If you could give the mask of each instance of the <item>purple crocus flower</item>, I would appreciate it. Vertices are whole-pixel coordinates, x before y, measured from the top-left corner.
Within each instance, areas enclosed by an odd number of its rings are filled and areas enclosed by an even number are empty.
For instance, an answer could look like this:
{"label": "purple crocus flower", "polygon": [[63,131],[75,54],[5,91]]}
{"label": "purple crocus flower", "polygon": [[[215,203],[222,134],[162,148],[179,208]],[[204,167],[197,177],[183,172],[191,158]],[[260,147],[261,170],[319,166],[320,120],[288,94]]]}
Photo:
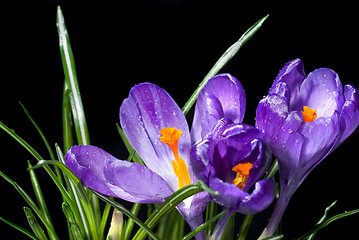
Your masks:
{"label": "purple crocus flower", "polygon": [[[120,198],[133,202],[142,203],[161,203],[176,190],[188,184],[198,182],[193,173],[190,158],[191,139],[187,122],[180,108],[165,90],[151,83],[142,83],[132,88],[128,98],[124,100],[120,109],[120,120],[122,128],[132,146],[147,166],[117,159],[98,147],[90,146],[73,146],[66,155],[66,164],[79,178],[85,186],[95,190],[103,194]],[[208,192],[201,192],[185,200],[176,207],[193,229],[202,223],[202,214],[209,200]],[[203,232],[196,235],[197,240],[205,237]]]}
{"label": "purple crocus flower", "polygon": [[[262,142],[262,133],[256,128],[252,126],[244,124],[237,124],[226,118],[222,118],[218,123],[210,134],[202,141],[198,143],[192,148],[191,155],[192,166],[199,179],[203,180],[211,188],[220,194],[217,196],[211,196],[214,201],[226,207],[237,211],[244,214],[254,214],[266,208],[272,202],[275,192],[275,184],[272,178],[257,181],[264,175],[270,164],[271,160],[271,152],[267,146]],[[255,188],[250,194],[249,192],[254,184]]]}
{"label": "purple crocus flower", "polygon": [[[202,180],[214,190],[218,192],[219,196],[212,196],[212,200],[222,205],[226,208],[229,208],[229,212],[222,216],[217,225],[211,239],[220,239],[227,223],[233,212],[237,211],[246,214],[254,214],[264,209],[272,202],[275,192],[275,184],[273,179],[267,179],[258,181],[268,169],[271,159],[271,152],[261,141],[263,134],[256,128],[245,124],[241,124],[245,111],[245,96],[243,88],[237,79],[228,74],[221,74],[210,80],[200,93],[196,104],[194,120],[192,130],[192,140],[197,143],[192,147],[191,154],[191,159],[193,170],[198,178]],[[250,191],[254,184],[254,190]],[[197,116],[204,116],[202,119]]]}
{"label": "purple crocus flower", "polygon": [[273,153],[278,158],[280,181],[280,195],[275,209],[268,225],[261,237],[263,238],[273,235],[292,195],[311,171],[318,164],[350,135],[359,124],[359,92],[353,85],[346,85],[343,90],[339,77],[333,70],[325,68],[318,69],[305,76],[301,59],[296,59],[287,63],[279,73],[269,91],[269,95],[260,101],[257,109],[256,120],[256,125],[264,134],[265,141],[270,147]]}

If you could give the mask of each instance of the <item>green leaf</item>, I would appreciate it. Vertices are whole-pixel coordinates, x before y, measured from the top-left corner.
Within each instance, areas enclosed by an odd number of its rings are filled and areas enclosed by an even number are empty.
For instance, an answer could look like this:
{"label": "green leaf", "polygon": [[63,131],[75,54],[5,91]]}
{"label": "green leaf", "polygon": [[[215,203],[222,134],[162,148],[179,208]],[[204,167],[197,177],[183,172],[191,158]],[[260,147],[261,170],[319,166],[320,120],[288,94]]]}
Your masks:
{"label": "green leaf", "polygon": [[[43,159],[39,153],[33,148],[23,139],[14,132],[15,131],[11,129],[1,122],[0,123],[0,128],[2,129],[12,137],[19,143],[32,155],[39,161],[40,161]],[[44,166],[44,168],[54,182],[61,192],[62,192],[63,196],[68,198],[68,194],[64,194],[66,193],[66,191],[63,186],[62,183],[56,175],[49,166]]]}
{"label": "green leaf", "polygon": [[20,226],[8,220],[1,217],[0,216],[0,220],[1,220],[14,228],[19,231],[26,235],[30,238],[34,240],[38,240],[34,234]]}
{"label": "green leaf", "polygon": [[238,236],[237,240],[245,240],[249,229],[253,219],[254,215],[245,215],[244,220],[243,220],[241,228],[239,233]]}
{"label": "green leaf", "polygon": [[66,165],[59,161],[55,160],[40,160],[36,165],[29,168],[29,170],[38,169],[38,168],[46,166],[50,164],[54,165],[61,169],[62,172],[66,174],[66,175],[73,183],[77,185],[80,184],[80,180],[77,177]]}
{"label": "green leaf", "polygon": [[[197,193],[201,192],[205,190],[213,194],[217,194],[219,193],[215,192],[207,186],[206,186],[204,182],[200,180],[196,184],[192,184],[185,186],[178,190],[169,197],[168,197],[164,203],[162,203],[160,207],[156,209],[146,221],[145,224],[151,229],[156,225],[163,215],[167,213],[173,209],[180,203],[185,199]],[[136,234],[134,238],[133,239],[139,240],[146,238],[146,234],[141,228]]]}
{"label": "green leaf", "polygon": [[78,83],[74,59],[69,37],[65,23],[64,17],[60,7],[57,7],[57,27],[58,31],[59,39],[60,52],[64,71],[66,83],[70,91],[69,95],[71,103],[74,122],[77,139],[79,145],[86,145],[90,144],[88,129],[84,111],[80,92]]}
{"label": "green leaf", "polygon": [[233,57],[244,44],[257,32],[269,15],[268,15],[258,21],[252,26],[241,36],[239,40],[226,50],[224,54],[222,55],[209,72],[202,81],[199,86],[194,92],[190,98],[186,103],[182,109],[183,113],[186,115],[194,104],[200,92],[206,84],[210,78],[211,78],[217,74]]}
{"label": "green leaf", "polygon": [[211,224],[215,221],[225,213],[229,210],[228,209],[218,214],[204,223],[199,226],[195,229],[193,230],[185,236],[184,236],[183,240],[187,240],[192,238],[193,237],[202,230]]}
{"label": "green leaf", "polygon": [[37,221],[35,216],[33,214],[30,208],[24,207],[24,211],[27,218],[27,220],[31,228],[37,237],[38,238],[41,240],[47,240],[47,238],[42,228]]}
{"label": "green leaf", "polygon": [[25,114],[29,119],[32,123],[38,132],[42,139],[48,151],[51,158],[52,160],[56,159],[55,155],[47,139],[42,131],[36,122],[32,117],[28,111],[25,107],[20,101],[19,103],[23,109],[23,110]]}
{"label": "green leaf", "polygon": [[36,204],[26,192],[15,182],[1,171],[0,172],[0,176],[2,177],[14,187],[17,191],[23,198],[27,203],[33,210],[37,215],[45,226],[47,230],[51,232],[51,236],[53,236],[53,239],[58,239],[56,235],[55,231],[52,224],[48,222],[46,217],[45,216],[40,210]]}
{"label": "green leaf", "polygon": [[[331,223],[342,218],[347,217],[351,215],[359,213],[359,209],[355,209],[355,210],[350,211],[339,214],[332,217],[324,221],[320,220],[321,223],[316,225],[312,230],[302,236],[296,239],[298,240],[302,240],[306,239],[312,235],[314,234],[314,236],[317,232]],[[324,216],[325,219],[326,217],[327,211],[329,211],[331,207],[333,207],[335,203],[332,203],[326,210]]]}
{"label": "green leaf", "polygon": [[[334,202],[325,209],[324,214],[321,218],[316,224],[317,225],[318,225],[324,222],[327,218],[329,212],[332,207],[334,207],[334,206],[337,202],[337,200],[334,201]],[[307,240],[311,240],[314,239],[314,238],[316,234],[314,233],[310,235]]]}
{"label": "green leaf", "polygon": [[[132,232],[132,231],[134,224],[134,220],[131,218],[130,217],[127,223],[124,228],[124,240],[128,240],[129,239]],[[141,205],[140,203],[134,203],[132,207],[131,213],[135,216],[137,217],[138,214],[140,209]]]}
{"label": "green leaf", "polygon": [[65,152],[71,148],[74,144],[73,145],[74,139],[73,141],[72,122],[71,105],[70,96],[69,98],[70,91],[67,85],[65,79],[64,84],[64,86],[62,104],[62,116],[63,136],[63,143]]}
{"label": "green leaf", "polygon": [[140,220],[127,209],[125,207],[109,198],[95,191],[93,191],[95,195],[96,195],[101,199],[115,208],[130,218],[144,230],[148,235],[154,239],[159,240],[158,236],[154,233],[153,233],[149,227]]}
{"label": "green leaf", "polygon": [[87,193],[86,194],[85,190],[80,181],[77,177],[67,166],[62,163],[58,161],[51,161],[41,160],[38,164],[32,167],[32,169],[34,169],[51,164],[55,165],[62,170],[75,186],[75,191],[80,200],[84,210],[87,217],[85,218],[83,217],[81,218],[89,224],[88,228],[91,230],[92,238],[97,238],[98,234],[97,230],[99,229],[96,222],[95,218],[94,211]]}
{"label": "green leaf", "polygon": [[279,240],[283,238],[285,236],[281,234],[280,235],[276,235],[271,237],[266,238],[263,240]]}
{"label": "green leaf", "polygon": [[279,160],[275,159],[267,172],[264,178],[268,178],[275,177],[273,176],[277,173],[278,169],[278,161]]}
{"label": "green leaf", "polygon": [[[79,181],[76,175],[75,176],[71,175],[72,174],[67,171],[64,172],[64,178],[67,185],[68,192],[71,199],[70,204],[72,211],[74,214],[77,220],[78,225],[83,236],[90,238],[91,233],[90,233],[88,221],[86,218],[86,214],[84,208],[82,204],[83,201],[80,200],[80,194],[78,194]],[[58,158],[61,163],[66,166],[65,163],[65,158],[59,146],[56,144],[55,146]],[[66,174],[71,174],[69,175]]]}
{"label": "green leaf", "polygon": [[[51,218],[44,198],[42,192],[41,188],[36,176],[35,172],[32,170],[29,171],[30,177],[30,178],[37,201],[40,210],[44,215],[44,216],[49,223],[50,224],[52,225]],[[49,232],[48,233],[51,239],[56,238],[56,236],[52,236],[52,234],[53,233]],[[30,168],[32,167],[30,163],[30,161],[28,161],[28,167]]]}
{"label": "green leaf", "polygon": [[43,159],[39,153],[33,148],[24,140],[16,134],[14,130],[9,128],[4,124],[1,121],[0,123],[0,128],[2,129],[12,137],[26,149],[30,154],[34,156],[35,159],[39,160]]}
{"label": "green leaf", "polygon": [[[212,201],[207,205],[206,210],[206,222],[210,220],[211,218],[215,217],[218,211],[217,212],[218,206],[219,205]],[[210,235],[208,234],[213,233],[215,226],[214,224],[209,224],[207,228],[206,226],[206,235]]]}
{"label": "green leaf", "polygon": [[70,207],[69,204],[68,204],[64,202],[62,205],[62,209],[64,213],[64,214],[68,221],[70,226],[70,230],[73,237],[77,240],[82,240],[83,238],[82,236],[75,218],[73,212],[72,212]]}

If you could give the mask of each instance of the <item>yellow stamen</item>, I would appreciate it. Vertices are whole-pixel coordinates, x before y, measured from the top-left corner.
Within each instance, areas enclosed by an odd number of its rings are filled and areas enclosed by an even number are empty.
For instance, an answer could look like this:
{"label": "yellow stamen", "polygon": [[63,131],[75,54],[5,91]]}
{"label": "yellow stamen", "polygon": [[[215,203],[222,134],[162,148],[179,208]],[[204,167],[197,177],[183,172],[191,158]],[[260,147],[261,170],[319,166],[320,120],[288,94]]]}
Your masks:
{"label": "yellow stamen", "polygon": [[306,106],[304,106],[302,111],[301,112],[303,116],[303,123],[307,122],[311,122],[315,120],[317,116],[316,112],[318,112],[314,109],[312,109]]}
{"label": "yellow stamen", "polygon": [[245,163],[240,163],[233,167],[232,170],[232,171],[237,172],[235,178],[232,183],[242,190],[243,190],[248,178],[249,172],[252,169],[253,165],[253,164],[249,162]]}
{"label": "yellow stamen", "polygon": [[179,157],[178,150],[178,141],[181,135],[182,135],[182,131],[175,128],[168,128],[170,127],[161,129],[159,133],[163,136],[160,137],[161,142],[166,143],[171,149],[174,155],[175,159],[176,160],[172,160],[172,164],[174,173],[175,173],[178,178],[178,184],[179,188],[183,188],[182,187],[190,184],[191,183],[188,171],[186,164],[183,159]]}

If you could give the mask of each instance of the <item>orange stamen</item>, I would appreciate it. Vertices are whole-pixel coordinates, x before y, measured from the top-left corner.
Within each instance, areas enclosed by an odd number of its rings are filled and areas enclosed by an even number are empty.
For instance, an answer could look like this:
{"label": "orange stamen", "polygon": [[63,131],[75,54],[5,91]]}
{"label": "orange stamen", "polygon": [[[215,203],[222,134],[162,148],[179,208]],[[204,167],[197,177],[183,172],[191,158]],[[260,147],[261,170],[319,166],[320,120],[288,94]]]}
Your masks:
{"label": "orange stamen", "polygon": [[307,122],[311,122],[315,120],[317,116],[316,112],[318,112],[314,109],[312,109],[306,106],[304,106],[302,111],[301,112],[303,116],[303,123]]}
{"label": "orange stamen", "polygon": [[175,128],[168,128],[170,127],[161,129],[159,133],[163,136],[160,137],[161,142],[166,143],[171,149],[174,155],[175,159],[176,160],[172,160],[172,164],[174,173],[175,173],[178,178],[178,184],[179,188],[183,188],[182,187],[190,184],[191,183],[188,171],[186,164],[183,159],[179,157],[178,150],[178,141],[181,135],[182,135],[182,131]]}
{"label": "orange stamen", "polygon": [[247,181],[250,169],[251,170],[253,166],[253,164],[248,162],[246,163],[240,163],[233,167],[232,170],[232,171],[237,172],[235,178],[232,183],[242,190],[243,190],[244,187]]}

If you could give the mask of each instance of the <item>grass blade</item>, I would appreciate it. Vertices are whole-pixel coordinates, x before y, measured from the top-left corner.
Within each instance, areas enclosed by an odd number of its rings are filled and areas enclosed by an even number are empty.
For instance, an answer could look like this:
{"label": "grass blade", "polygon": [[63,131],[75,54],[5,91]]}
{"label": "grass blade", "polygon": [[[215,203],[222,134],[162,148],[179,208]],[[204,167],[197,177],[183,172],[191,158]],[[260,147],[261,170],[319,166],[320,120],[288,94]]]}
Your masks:
{"label": "grass blade", "polygon": [[27,220],[31,228],[37,237],[38,238],[41,240],[47,240],[47,238],[42,228],[38,222],[36,218],[33,214],[30,208],[24,207],[24,211],[27,218]]}
{"label": "grass blade", "polygon": [[[83,236],[87,236],[87,238],[90,238],[90,232],[87,219],[85,215],[85,211],[83,207],[80,199],[76,189],[77,189],[78,185],[75,185],[74,181],[71,181],[64,171],[64,178],[66,182],[69,194],[73,200],[71,204],[72,211],[77,219],[78,225]],[[64,165],[65,165],[65,158],[59,146],[56,143],[56,146],[55,146],[59,161]]]}
{"label": "grass blade", "polygon": [[[180,203],[185,199],[195,194],[203,191],[207,191],[212,194],[217,195],[219,194],[215,192],[205,185],[203,181],[199,181],[195,184],[192,184],[185,186],[178,190],[169,197],[168,197],[164,203],[162,203],[160,207],[156,209],[146,221],[145,224],[151,229],[156,225],[163,215],[167,213],[173,209]],[[139,229],[134,238],[133,239],[139,240],[144,239],[147,235],[143,229]]]}
{"label": "grass blade", "polygon": [[149,227],[140,220],[127,209],[125,207],[118,203],[103,195],[99,193],[94,191],[94,194],[98,196],[101,199],[115,208],[130,218],[134,220],[134,222],[140,226],[149,236],[156,240],[159,240],[158,236],[154,233],[153,233]]}
{"label": "grass blade", "polygon": [[40,135],[49,153],[51,159],[56,159],[54,152],[51,147],[47,139],[42,131],[36,122],[32,117],[28,111],[25,107],[20,101],[19,103],[23,109],[23,110],[25,114],[29,119],[32,123]]}
{"label": "grass blade", "polygon": [[[304,240],[311,236],[312,235],[317,233],[317,232],[331,223],[342,218],[355,214],[359,213],[359,209],[355,209],[355,210],[350,211],[339,214],[332,217],[324,221],[321,221],[321,223],[316,225],[312,230],[300,237],[295,240]],[[329,206],[330,208],[333,204]]]}
{"label": "grass blade", "polygon": [[72,145],[73,147],[73,142],[72,121],[71,107],[70,96],[69,98],[70,91],[66,83],[66,81],[64,81],[63,99],[62,102],[62,114],[63,134],[63,140],[64,150],[65,152],[71,148]]}
{"label": "grass blade", "polygon": [[57,166],[71,181],[74,184],[75,188],[75,195],[78,195],[86,215],[87,216],[82,219],[88,224],[88,230],[89,228],[92,236],[92,239],[97,239],[99,236],[99,231],[100,227],[98,226],[101,224],[97,224],[93,206],[92,205],[89,197],[93,196],[93,194],[88,195],[88,194],[85,190],[80,181],[77,177],[66,165],[59,161],[51,161],[41,160],[38,164],[32,167],[32,169],[35,169],[40,167],[44,167],[50,164]]}
{"label": "grass blade", "polygon": [[226,50],[224,54],[222,55],[209,72],[202,81],[199,86],[194,92],[190,98],[186,103],[182,109],[183,113],[186,115],[192,107],[197,99],[198,96],[200,92],[206,84],[210,78],[211,78],[217,74],[233,57],[244,44],[257,32],[269,15],[268,15],[258,21],[252,26],[241,36],[239,40]]}
{"label": "grass blade", "polygon": [[32,155],[38,160],[41,160],[42,158],[40,154],[25,141],[15,133],[15,131],[9,128],[4,124],[1,121],[0,123],[0,128],[2,129],[12,137],[19,143]]}
{"label": "grass blade", "polygon": [[[40,211],[44,214],[44,216],[49,223],[50,224],[52,225],[51,219],[45,200],[43,196],[41,188],[36,176],[35,172],[32,170],[29,171],[30,177],[36,199],[39,206]],[[56,236],[53,236],[51,232],[48,231],[48,233],[50,237],[50,239],[56,239]],[[31,168],[32,166],[30,163],[30,161],[28,161],[28,167]]]}
{"label": "grass blade", "polygon": [[[318,225],[324,222],[327,218],[329,212],[331,208],[335,207],[334,206],[337,202],[337,201],[336,199],[333,203],[326,208],[323,215],[320,220],[315,224]],[[314,233],[310,235],[307,239],[308,240],[313,240],[316,234],[317,233]]]}
{"label": "grass blade", "polygon": [[77,138],[78,144],[82,145],[86,145],[90,144],[89,135],[85,116],[78,83],[74,59],[69,37],[65,23],[63,14],[60,7],[58,7],[57,12],[57,24],[59,39],[60,51],[65,77],[66,83],[70,91],[70,97],[74,122]]}
{"label": "grass blade", "polygon": [[77,240],[82,240],[83,238],[81,234],[77,223],[73,213],[70,208],[69,204],[68,204],[64,202],[62,205],[62,209],[68,221],[70,226],[69,226],[72,236]]}
{"label": "grass blade", "polygon": [[193,237],[202,230],[211,224],[215,221],[225,213],[229,210],[226,210],[218,214],[204,223],[199,226],[195,229],[193,230],[185,236],[184,236],[183,240],[187,240],[192,238]]}
{"label": "grass blade", "polygon": [[54,236],[53,240],[54,239],[58,239],[54,229],[51,223],[49,223],[44,215],[40,210],[36,204],[31,198],[19,185],[6,175],[2,172],[0,170],[0,176],[3,178],[12,185],[23,198],[26,202],[32,209],[37,215],[45,226],[48,231],[50,231],[52,236]]}
{"label": "grass blade", "polygon": [[29,231],[10,221],[1,217],[0,216],[0,220],[1,220],[6,223],[20,232],[21,232],[30,238],[34,240],[38,240],[34,234]]}
{"label": "grass blade", "polygon": [[[124,240],[128,240],[129,239],[132,232],[133,226],[134,224],[134,220],[131,218],[130,217],[125,226],[124,231]],[[134,203],[132,207],[131,213],[135,216],[137,217],[138,214],[140,209],[141,205],[140,203]]]}

